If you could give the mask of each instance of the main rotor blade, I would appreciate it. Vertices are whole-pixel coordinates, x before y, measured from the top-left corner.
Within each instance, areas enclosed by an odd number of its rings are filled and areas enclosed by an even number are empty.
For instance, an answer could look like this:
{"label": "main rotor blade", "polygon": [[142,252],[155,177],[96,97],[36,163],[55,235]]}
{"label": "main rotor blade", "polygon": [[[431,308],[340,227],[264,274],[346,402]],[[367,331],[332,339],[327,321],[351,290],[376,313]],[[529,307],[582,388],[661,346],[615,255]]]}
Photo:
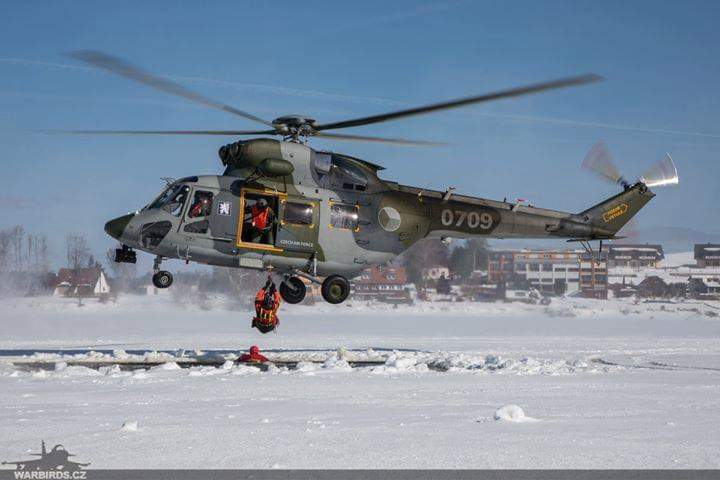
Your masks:
{"label": "main rotor blade", "polygon": [[47,133],[101,135],[225,135],[229,136],[252,135],[269,135],[278,134],[277,130],[252,131],[248,130],[44,130],[43,132]]}
{"label": "main rotor blade", "polygon": [[602,141],[597,141],[590,149],[586,155],[582,163],[582,167],[613,183],[621,183],[623,179],[613,160],[613,158],[606,144]]}
{"label": "main rotor blade", "polygon": [[384,143],[407,146],[444,146],[449,144],[436,142],[390,138],[354,135],[336,134],[319,132],[314,135],[323,138],[327,138],[333,140],[341,140],[365,142]]}
{"label": "main rotor blade", "polygon": [[417,115],[474,104],[535,93],[548,90],[556,89],[600,81],[604,78],[594,74],[588,74],[580,76],[569,77],[541,83],[470,97],[404,110],[361,118],[320,125],[314,128],[317,131],[353,127],[383,122],[399,118]]}
{"label": "main rotor blade", "polygon": [[273,127],[272,123],[256,116],[205,97],[167,79],[156,76],[137,67],[118,57],[112,56],[100,51],[90,50],[80,50],[66,54],[71,57],[91,65],[140,83],[209,107],[225,111],[268,126]]}

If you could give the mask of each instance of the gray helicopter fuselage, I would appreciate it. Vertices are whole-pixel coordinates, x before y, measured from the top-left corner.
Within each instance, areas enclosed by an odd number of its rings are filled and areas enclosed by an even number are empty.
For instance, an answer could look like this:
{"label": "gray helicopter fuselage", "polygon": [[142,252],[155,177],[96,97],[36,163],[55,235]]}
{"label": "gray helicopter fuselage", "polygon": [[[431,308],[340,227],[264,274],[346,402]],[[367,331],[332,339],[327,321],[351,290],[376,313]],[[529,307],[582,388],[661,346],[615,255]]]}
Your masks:
{"label": "gray helicopter fuselage", "polygon": [[[171,184],[154,200],[140,211],[107,222],[105,229],[109,234],[127,246],[166,258],[174,258],[211,265],[263,269],[272,268],[280,272],[299,270],[311,271],[319,276],[336,274],[351,278],[370,265],[389,261],[421,239],[427,237],[480,238],[568,238],[585,240],[612,238],[620,227],[654,196],[644,185],[638,184],[585,211],[576,214],[410,187],[380,179],[376,173],[383,168],[347,155],[316,151],[301,143],[262,139],[257,139],[225,146],[235,148],[220,153],[226,169],[223,175],[186,177]],[[248,220],[248,204],[260,195],[271,201],[277,220],[272,245],[249,242],[242,232]],[[197,198],[210,200],[211,209],[200,217],[191,215]]]}

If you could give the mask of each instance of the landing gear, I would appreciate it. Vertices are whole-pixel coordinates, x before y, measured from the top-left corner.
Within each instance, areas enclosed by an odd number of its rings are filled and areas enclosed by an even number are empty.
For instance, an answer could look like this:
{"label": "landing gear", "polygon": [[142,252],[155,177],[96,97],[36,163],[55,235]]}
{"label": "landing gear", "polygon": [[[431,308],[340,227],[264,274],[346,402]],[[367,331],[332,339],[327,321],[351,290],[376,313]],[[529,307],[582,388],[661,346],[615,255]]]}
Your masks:
{"label": "landing gear", "polygon": [[153,284],[158,288],[162,289],[167,288],[171,286],[173,282],[173,277],[171,273],[167,271],[160,270],[160,266],[162,261],[162,256],[158,255],[154,260],[153,269],[154,274],[152,278]]}
{"label": "landing gear", "polygon": [[350,292],[350,285],[348,281],[345,277],[338,275],[331,275],[323,281],[321,290],[323,298],[329,303],[334,304],[339,304],[346,300]]}
{"label": "landing gear", "polygon": [[301,302],[306,297],[306,286],[298,277],[290,276],[280,283],[279,292],[283,300],[290,304],[296,304]]}
{"label": "landing gear", "polygon": [[173,282],[173,277],[171,273],[167,271],[158,271],[153,275],[152,280],[155,287],[162,289],[167,288],[171,286]]}

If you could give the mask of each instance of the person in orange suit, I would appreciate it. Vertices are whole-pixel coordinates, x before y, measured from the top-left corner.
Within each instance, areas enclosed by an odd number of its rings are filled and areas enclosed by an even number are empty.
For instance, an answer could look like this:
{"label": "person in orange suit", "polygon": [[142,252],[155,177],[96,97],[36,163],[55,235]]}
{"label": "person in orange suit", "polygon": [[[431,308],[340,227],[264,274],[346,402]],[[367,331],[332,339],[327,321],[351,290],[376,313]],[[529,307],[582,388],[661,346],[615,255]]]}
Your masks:
{"label": "person in orange suit", "polygon": [[256,328],[262,333],[267,333],[275,330],[279,324],[279,320],[277,316],[277,312],[280,306],[280,296],[271,278],[268,278],[266,284],[257,293],[255,299],[255,306],[256,314],[252,321],[251,327]]}
{"label": "person in orange suit", "polygon": [[265,356],[261,354],[259,349],[256,345],[252,345],[249,350],[249,353],[245,353],[241,355],[238,359],[239,362],[259,363],[268,362],[268,360]]}

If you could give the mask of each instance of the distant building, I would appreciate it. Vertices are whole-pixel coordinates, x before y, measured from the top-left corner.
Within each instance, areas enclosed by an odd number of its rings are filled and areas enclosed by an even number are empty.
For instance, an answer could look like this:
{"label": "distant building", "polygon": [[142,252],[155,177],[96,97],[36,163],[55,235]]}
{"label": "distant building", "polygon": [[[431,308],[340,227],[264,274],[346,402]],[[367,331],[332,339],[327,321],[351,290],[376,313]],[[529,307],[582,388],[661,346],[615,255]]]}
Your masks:
{"label": "distant building", "polygon": [[579,290],[580,252],[571,250],[510,250],[506,251],[494,251],[489,253],[487,278],[489,283],[503,283],[522,288],[535,288],[544,295],[560,295],[574,292]]}
{"label": "distant building", "polygon": [[609,284],[609,288],[613,293],[614,298],[625,298],[632,297],[639,294],[638,289],[635,285],[632,284],[620,283]]}
{"label": "distant building", "polygon": [[433,266],[435,267],[424,268],[422,271],[422,276],[424,280],[429,280],[436,281],[443,277],[449,280],[450,276],[449,268],[442,266]]}
{"label": "distant building", "polygon": [[608,254],[606,250],[602,252],[584,252],[580,253],[579,283],[579,289],[582,296],[588,298],[607,299],[608,287],[608,273],[607,262]]}
{"label": "distant building", "polygon": [[637,287],[639,295],[644,298],[658,298],[667,296],[669,292],[668,285],[658,276],[648,276]]}
{"label": "distant building", "polygon": [[579,290],[579,252],[575,251],[539,250],[537,251],[519,251],[514,253],[514,269],[515,277],[526,281],[528,286],[535,288],[544,295],[562,295],[568,292],[573,292]]}
{"label": "distant building", "polygon": [[411,299],[407,284],[407,275],[404,267],[394,266],[375,266],[363,271],[360,276],[353,280],[354,288],[354,298],[358,300],[377,300],[392,303],[411,303]]}
{"label": "distant building", "polygon": [[488,269],[487,274],[488,282],[494,284],[507,282],[512,280],[514,272],[514,256],[516,252],[508,250],[506,251],[490,251],[488,254]]}
{"label": "distant building", "polygon": [[705,244],[694,244],[694,257],[696,261],[697,267],[701,268],[714,267],[720,267],[720,244],[712,244],[709,243]]}
{"label": "distant building", "polygon": [[699,278],[692,278],[688,281],[687,290],[688,296],[695,299],[704,300],[720,300],[720,282],[714,281],[709,281],[705,282]]}
{"label": "distant building", "polygon": [[75,269],[61,268],[58,272],[56,284],[53,295],[55,296],[78,297],[101,297],[110,293],[110,288],[106,277],[101,268],[83,268]]}
{"label": "distant building", "polygon": [[640,244],[620,244],[616,245],[612,245],[608,247],[608,268],[618,267],[645,268],[649,267],[657,268],[662,260],[665,258],[662,245]]}

